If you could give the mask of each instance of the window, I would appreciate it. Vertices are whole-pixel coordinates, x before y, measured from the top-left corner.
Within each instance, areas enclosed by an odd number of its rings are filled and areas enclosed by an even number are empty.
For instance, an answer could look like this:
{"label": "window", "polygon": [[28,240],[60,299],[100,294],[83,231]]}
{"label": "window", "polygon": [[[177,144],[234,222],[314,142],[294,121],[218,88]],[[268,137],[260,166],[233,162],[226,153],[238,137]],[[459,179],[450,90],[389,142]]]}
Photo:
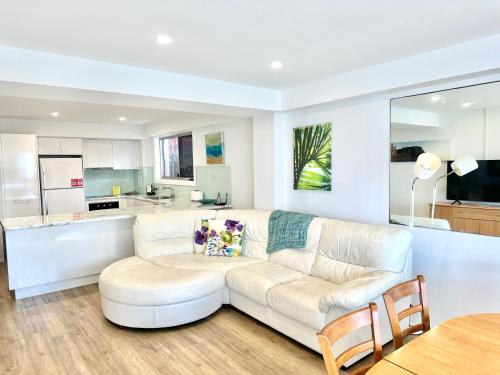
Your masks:
{"label": "window", "polygon": [[161,174],[161,179],[184,179],[192,181],[194,176],[193,171],[193,156],[192,133],[163,137],[159,139],[160,154]]}

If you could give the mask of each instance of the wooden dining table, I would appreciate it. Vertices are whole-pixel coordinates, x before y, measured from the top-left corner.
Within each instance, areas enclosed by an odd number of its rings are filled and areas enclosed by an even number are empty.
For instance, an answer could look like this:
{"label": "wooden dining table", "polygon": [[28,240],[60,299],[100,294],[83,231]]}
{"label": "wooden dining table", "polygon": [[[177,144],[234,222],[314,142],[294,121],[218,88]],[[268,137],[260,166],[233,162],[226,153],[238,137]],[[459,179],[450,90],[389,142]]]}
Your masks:
{"label": "wooden dining table", "polygon": [[477,374],[500,374],[500,314],[477,314],[454,318],[443,323],[416,338],[384,358],[372,367],[366,374],[373,375],[403,375],[413,374],[424,375],[451,374],[455,375],[462,374],[472,375]]}

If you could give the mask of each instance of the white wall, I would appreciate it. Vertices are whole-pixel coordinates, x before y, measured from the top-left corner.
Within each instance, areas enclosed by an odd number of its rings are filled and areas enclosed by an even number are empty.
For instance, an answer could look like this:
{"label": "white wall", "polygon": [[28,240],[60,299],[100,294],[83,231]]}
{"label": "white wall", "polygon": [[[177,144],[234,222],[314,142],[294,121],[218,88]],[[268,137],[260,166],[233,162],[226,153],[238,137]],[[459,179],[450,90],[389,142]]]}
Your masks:
{"label": "white wall", "polygon": [[277,187],[276,180],[276,165],[279,155],[276,148],[278,141],[275,137],[275,121],[279,115],[271,113],[268,113],[253,117],[253,149],[254,181],[254,208],[259,209],[268,210],[272,209],[278,205],[276,201],[276,191]]}
{"label": "white wall", "polygon": [[223,132],[224,136],[225,165],[231,166],[231,181],[232,203],[235,208],[253,208],[254,204],[253,199],[254,188],[253,183],[253,138],[252,121],[249,119],[240,119],[220,124],[216,124],[200,128],[193,129],[193,162],[195,166],[206,166],[205,135],[210,133]]}
{"label": "white wall", "polygon": [[[285,187],[282,192],[287,209],[344,219],[388,225],[389,207],[389,135],[390,129],[389,96],[362,101],[302,110],[287,116],[287,122],[282,132],[275,135],[285,141],[285,161],[283,167],[286,172]],[[468,313],[500,311],[500,261],[500,238],[419,228],[414,229],[414,274],[423,274],[427,277],[430,294],[431,320],[433,325],[451,317]],[[294,191],[292,187],[292,150],[291,145],[292,127],[329,121],[333,123],[333,180],[332,191],[328,193],[322,192]],[[393,96],[408,95],[407,91]],[[432,91],[424,88],[421,92]]]}
{"label": "white wall", "polygon": [[[326,109],[317,112],[311,111],[300,112],[287,116],[287,122],[284,131],[280,138],[284,140],[285,170],[285,204],[287,209],[332,217],[376,223],[388,222],[389,190],[388,168],[389,162],[389,105],[387,101],[376,100]],[[332,122],[333,145],[332,152],[332,192],[293,191],[293,169],[292,128],[302,126],[315,124],[324,122]]]}
{"label": "white wall", "polygon": [[[224,136],[225,166],[231,166],[231,199],[232,203],[235,208],[254,208],[254,183],[253,176],[254,172],[253,163],[253,126],[251,119],[227,119],[223,122],[189,129],[187,129],[183,123],[178,126],[170,124],[163,127],[155,127],[155,135],[162,135],[173,134],[180,131],[184,132],[190,130],[192,131],[193,139],[193,163],[195,167],[200,166],[206,166],[205,135],[210,133],[223,132]],[[159,170],[156,165],[157,175]]]}

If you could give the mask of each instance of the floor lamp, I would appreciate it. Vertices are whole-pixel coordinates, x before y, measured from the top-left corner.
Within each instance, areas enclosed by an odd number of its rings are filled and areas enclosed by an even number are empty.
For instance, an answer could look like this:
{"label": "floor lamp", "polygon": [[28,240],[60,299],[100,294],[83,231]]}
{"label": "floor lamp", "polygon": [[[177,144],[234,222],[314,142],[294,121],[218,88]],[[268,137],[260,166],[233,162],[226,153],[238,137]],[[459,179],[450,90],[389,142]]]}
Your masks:
{"label": "floor lamp", "polygon": [[463,155],[454,161],[451,165],[452,171],[446,174],[439,177],[435,180],[433,192],[433,198],[431,215],[431,219],[434,220],[436,200],[438,182],[442,179],[454,173],[461,177],[474,170],[478,169],[478,164],[476,160],[472,156],[468,155]]}
{"label": "floor lamp", "polygon": [[415,184],[417,180],[422,179],[428,179],[438,170],[441,165],[441,161],[439,157],[434,154],[430,153],[422,153],[418,157],[414,167],[414,173],[415,177],[413,180],[411,187],[411,209],[410,226],[410,230],[413,231],[414,222],[415,198]]}

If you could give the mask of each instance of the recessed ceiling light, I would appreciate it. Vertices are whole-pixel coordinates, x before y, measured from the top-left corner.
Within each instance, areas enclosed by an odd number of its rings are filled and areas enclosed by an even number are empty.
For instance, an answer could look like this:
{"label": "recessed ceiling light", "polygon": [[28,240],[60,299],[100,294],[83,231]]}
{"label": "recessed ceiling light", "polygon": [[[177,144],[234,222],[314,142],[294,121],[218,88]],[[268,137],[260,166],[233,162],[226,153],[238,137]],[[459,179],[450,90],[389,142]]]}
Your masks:
{"label": "recessed ceiling light", "polygon": [[123,122],[126,121],[126,117],[119,117],[119,119],[118,117],[119,121]]}
{"label": "recessed ceiling light", "polygon": [[442,97],[438,95],[432,95],[430,99],[431,102],[436,103],[442,100]]}
{"label": "recessed ceiling light", "polygon": [[466,102],[461,105],[465,108],[468,108],[474,104],[475,103],[470,102]]}
{"label": "recessed ceiling light", "polygon": [[156,40],[157,44],[162,45],[167,45],[171,43],[172,42],[172,38],[167,35],[163,34],[161,34],[156,36]]}
{"label": "recessed ceiling light", "polygon": [[57,118],[59,116],[59,112],[51,112],[50,115],[55,118]]}
{"label": "recessed ceiling light", "polygon": [[276,60],[272,62],[270,66],[273,69],[280,69],[284,66],[283,65],[282,61]]}

